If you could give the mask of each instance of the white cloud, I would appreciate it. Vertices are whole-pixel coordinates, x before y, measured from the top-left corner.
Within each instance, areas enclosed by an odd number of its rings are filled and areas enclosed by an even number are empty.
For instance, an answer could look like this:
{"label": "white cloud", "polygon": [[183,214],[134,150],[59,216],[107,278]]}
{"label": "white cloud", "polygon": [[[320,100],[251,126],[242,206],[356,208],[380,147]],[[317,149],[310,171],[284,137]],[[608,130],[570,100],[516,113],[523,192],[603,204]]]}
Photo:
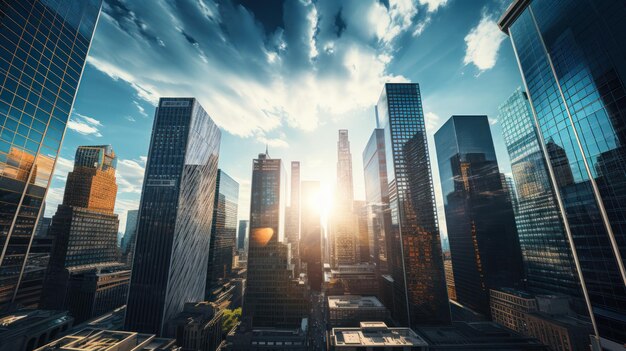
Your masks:
{"label": "white cloud", "polygon": [[52,217],[56,212],[58,205],[63,202],[64,188],[58,187],[52,188],[51,186],[48,190],[45,201],[46,205],[46,211],[44,216],[48,217]]}
{"label": "white cloud", "polygon": [[145,110],[145,109],[140,103],[135,100],[134,99],[133,103],[136,107],[141,115],[145,117],[148,117],[148,115]]}
{"label": "white cloud", "polygon": [[59,180],[64,181],[67,179],[67,174],[71,171],[72,171],[74,165],[74,161],[69,159],[64,158],[59,156],[57,159],[54,172],[54,177]]}
{"label": "white cloud", "polygon": [[94,118],[74,112],[73,113],[67,125],[68,128],[79,133],[83,135],[92,135],[98,137],[103,137],[99,130],[99,127],[102,127],[102,123],[98,120]]}
{"label": "white cloud", "polygon": [[438,115],[433,112],[426,112],[424,116],[426,129],[429,134],[433,134],[440,125],[441,123],[441,119]]}
{"label": "white cloud", "polygon": [[494,18],[485,14],[483,14],[479,23],[476,27],[472,28],[465,38],[466,48],[466,53],[464,59],[464,64],[467,65],[471,63],[475,65],[481,72],[493,68],[496,63],[499,48],[506,36],[501,32]]}
{"label": "white cloud", "polygon": [[426,5],[427,7],[427,11],[429,12],[433,12],[437,11],[440,7],[444,7],[447,4],[448,0],[419,0],[420,5]]}
{"label": "white cloud", "polygon": [[[210,1],[180,1],[175,3],[160,0],[142,6],[140,2],[127,2],[129,14],[104,8],[90,53],[88,63],[113,78],[123,80],[136,90],[137,97],[156,105],[159,96],[195,96],[220,127],[235,135],[254,138],[261,143],[269,142],[275,147],[288,147],[286,140],[270,137],[276,129],[287,127],[304,130],[313,130],[326,120],[340,118],[348,113],[369,109],[378,97],[382,84],[389,81],[402,82],[407,78],[390,74],[387,70],[393,56],[393,43],[399,35],[410,30],[413,25],[412,19],[417,13],[417,3],[407,0],[390,1],[389,11],[376,0],[368,0],[338,4],[333,1],[289,2],[289,13],[285,15],[285,27],[266,33],[255,17],[244,8],[226,3],[216,6]],[[341,35],[337,33],[336,19],[340,14],[346,25]],[[370,13],[368,21],[363,21],[363,13]],[[158,41],[166,43],[163,47]]]}
{"label": "white cloud", "polygon": [[141,192],[145,169],[145,162],[141,158],[138,160],[122,159],[117,161],[117,172],[116,176],[117,180],[119,194],[126,193],[131,193],[140,194]]}

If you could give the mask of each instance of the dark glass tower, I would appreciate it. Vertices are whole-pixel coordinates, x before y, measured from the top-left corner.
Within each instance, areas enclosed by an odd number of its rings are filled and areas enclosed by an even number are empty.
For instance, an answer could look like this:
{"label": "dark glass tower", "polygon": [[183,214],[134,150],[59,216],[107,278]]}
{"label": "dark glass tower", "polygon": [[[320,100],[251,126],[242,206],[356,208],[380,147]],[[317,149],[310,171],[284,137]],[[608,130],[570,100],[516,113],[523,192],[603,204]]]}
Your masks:
{"label": "dark glass tower", "polygon": [[374,129],[372,134],[363,152],[363,159],[365,183],[365,193],[368,210],[368,230],[372,239],[372,257],[380,272],[387,272],[386,236],[391,230],[391,220],[389,206],[389,186],[388,182],[384,134],[384,129]]}
{"label": "dark glass tower", "polygon": [[239,184],[228,175],[222,169],[218,170],[215,193],[214,210],[211,229],[211,237],[207,270],[207,281],[205,293],[207,297],[211,295],[214,288],[221,283],[222,279],[228,279],[232,272],[232,263],[236,240],[237,223],[239,188]]}
{"label": "dark glass tower", "polygon": [[163,325],[170,319],[182,311],[185,302],[202,301],[204,297],[211,225],[214,203],[221,132],[195,98],[161,98],[156,109],[141,198],[132,276],[126,315],[125,327],[129,330],[147,333],[161,334]]}
{"label": "dark glass tower", "polygon": [[302,263],[306,264],[307,268],[306,272],[311,289],[317,291],[321,291],[323,278],[322,273],[322,245],[321,241],[322,235],[320,206],[319,201],[320,183],[317,181],[304,181],[301,183],[302,207],[301,224],[302,232],[300,240],[301,244],[301,255]]}
{"label": "dark glass tower", "polygon": [[41,283],[46,267],[36,262],[26,262],[37,222],[39,217],[74,100],[100,10],[102,0],[69,1],[26,0],[22,1],[0,1],[0,165],[1,171],[0,179],[0,310],[13,302],[35,308],[39,302]]}
{"label": "dark glass tower", "polygon": [[253,161],[253,169],[251,190],[250,226],[246,290],[244,300],[243,313],[246,323],[254,327],[275,327],[282,328],[299,326],[302,318],[308,314],[306,303],[306,291],[302,291],[303,286],[294,279],[293,268],[290,262],[289,246],[283,242],[286,194],[286,173],[280,159],[271,159],[266,152]]}
{"label": "dark glass tower", "polygon": [[554,193],[545,159],[537,136],[527,94],[518,88],[499,108],[499,118],[502,128],[504,140],[510,157],[517,201],[516,222],[519,238],[524,260],[528,289],[535,293],[544,294],[563,294],[578,298],[582,297],[565,229]]}
{"label": "dark glass tower", "polygon": [[453,116],[434,134],[450,249],[457,299],[459,303],[487,316],[490,315],[489,296],[489,288],[519,287],[523,274],[522,259],[512,205],[509,195],[503,185],[494,149],[489,123],[487,116]]}
{"label": "dark glass tower", "polygon": [[242,250],[244,249],[246,240],[248,236],[249,228],[249,221],[247,220],[239,220],[238,234],[237,239],[237,248],[238,250]]}
{"label": "dark glass tower", "polygon": [[583,291],[586,295],[595,333],[603,347],[620,348],[626,343],[626,275],[624,260],[626,256],[626,139],[626,48],[623,41],[626,36],[626,8],[621,1],[602,0],[594,1],[559,0],[517,0],[509,7],[500,21],[500,26],[510,37],[516,54],[538,133],[556,196],[573,249],[574,261],[581,273]]}
{"label": "dark glass tower", "polygon": [[386,237],[387,243],[388,264],[393,280],[393,308],[392,315],[400,324],[412,327],[421,324],[450,323],[450,316],[440,238],[436,215],[435,204],[424,118],[418,83],[386,83],[376,107],[377,127],[384,129],[387,176],[395,193],[390,202],[392,225],[391,234]]}
{"label": "dark glass tower", "polygon": [[300,219],[300,161],[291,161],[291,168],[290,199],[290,206],[286,208],[286,214],[285,231],[286,241],[290,244],[291,250],[292,262],[295,266],[296,272],[300,272],[300,234],[301,236]]}

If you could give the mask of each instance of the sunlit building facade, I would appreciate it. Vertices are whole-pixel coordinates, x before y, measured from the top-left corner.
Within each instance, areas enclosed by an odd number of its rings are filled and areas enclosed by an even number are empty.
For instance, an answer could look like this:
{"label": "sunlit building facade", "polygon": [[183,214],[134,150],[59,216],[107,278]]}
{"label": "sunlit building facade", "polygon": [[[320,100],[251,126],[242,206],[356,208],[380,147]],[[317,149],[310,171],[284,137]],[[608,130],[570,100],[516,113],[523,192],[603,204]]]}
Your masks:
{"label": "sunlit building facade", "polygon": [[518,88],[499,108],[499,117],[504,139],[511,162],[512,173],[514,177],[517,197],[516,225],[524,260],[528,289],[535,293],[554,294],[563,294],[582,299],[580,288],[565,229],[554,193],[547,166],[536,132],[527,94]]}
{"label": "sunlit building facade", "polygon": [[354,198],[352,164],[352,158],[348,130],[342,129],[338,131],[337,154],[337,180],[332,214],[330,219],[329,228],[331,243],[331,250],[332,266],[357,264],[358,260],[358,218],[353,212],[353,202]]}
{"label": "sunlit building facade", "polygon": [[434,134],[452,264],[455,283],[456,301],[465,306],[486,316],[490,315],[489,300],[489,288],[516,287],[520,285],[523,277],[522,259],[511,200],[504,186],[495,153],[488,116],[453,116]]}
{"label": "sunlit building facade", "polygon": [[41,283],[46,267],[34,262],[27,263],[29,248],[42,207],[82,73],[101,6],[101,0],[72,1],[28,0],[4,2],[0,11],[0,116],[0,309],[14,303],[32,307],[37,307],[41,291]]}
{"label": "sunlit building facade", "polygon": [[215,193],[214,210],[211,228],[211,237],[207,270],[207,282],[204,295],[208,295],[214,286],[221,284],[222,280],[230,277],[232,272],[232,265],[236,242],[237,221],[239,190],[239,184],[221,169],[218,170]]}
{"label": "sunlit building facade", "polygon": [[499,23],[502,30],[508,34],[517,57],[525,88],[529,98],[533,118],[556,197],[571,244],[574,261],[581,276],[582,290],[586,295],[596,338],[604,348],[621,349],[626,342],[626,273],[624,261],[626,250],[626,113],[626,49],[623,43],[626,33],[626,7],[619,1],[534,0],[530,1],[516,0],[509,6]]}
{"label": "sunlit building facade", "polygon": [[393,299],[392,316],[399,323],[410,327],[421,324],[449,323],[450,315],[440,239],[435,207],[435,201],[424,118],[419,87],[418,83],[386,83],[376,107],[377,127],[384,129],[387,174],[390,184],[391,235],[387,235],[388,263],[393,282]]}
{"label": "sunlit building facade", "polygon": [[221,132],[195,98],[161,98],[155,115],[141,198],[131,281],[125,324],[128,330],[161,334],[163,325],[182,310],[185,302],[204,300],[211,224],[213,213]]}

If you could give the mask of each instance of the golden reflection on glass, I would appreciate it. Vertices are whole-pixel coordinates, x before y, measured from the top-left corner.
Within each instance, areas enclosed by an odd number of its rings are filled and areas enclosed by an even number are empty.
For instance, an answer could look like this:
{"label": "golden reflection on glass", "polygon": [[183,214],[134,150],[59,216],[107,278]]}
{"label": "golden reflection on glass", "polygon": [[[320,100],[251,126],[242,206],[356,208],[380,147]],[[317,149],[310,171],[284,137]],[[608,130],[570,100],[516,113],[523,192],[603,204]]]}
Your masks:
{"label": "golden reflection on glass", "polygon": [[269,228],[261,228],[253,229],[251,237],[254,243],[259,246],[266,246],[270,240],[271,240],[274,235],[274,231],[273,229],[268,227]]}

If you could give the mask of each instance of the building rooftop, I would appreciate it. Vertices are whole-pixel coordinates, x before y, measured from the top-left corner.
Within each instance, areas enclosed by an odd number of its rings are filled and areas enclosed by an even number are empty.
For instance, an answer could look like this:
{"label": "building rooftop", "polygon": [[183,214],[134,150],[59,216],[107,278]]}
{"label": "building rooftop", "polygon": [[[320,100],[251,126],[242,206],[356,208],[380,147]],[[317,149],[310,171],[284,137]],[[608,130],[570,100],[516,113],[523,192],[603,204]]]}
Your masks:
{"label": "building rooftop", "polygon": [[530,2],[530,0],[514,0],[507,8],[504,13],[499,20],[498,23],[500,29],[507,34],[510,26],[517,18],[522,12]]}
{"label": "building rooftop", "polygon": [[361,309],[370,308],[386,308],[376,297],[372,296],[348,295],[344,295],[342,296],[327,296],[329,308],[355,309],[357,308]]}
{"label": "building rooftop", "polygon": [[360,327],[354,328],[333,328],[330,337],[335,348],[339,348],[343,347],[350,348],[360,346],[376,346],[395,347],[422,346],[426,347],[427,343],[412,330],[408,328],[390,328],[383,322],[361,322]]}
{"label": "building rooftop", "polygon": [[180,349],[175,346],[175,341],[172,339],[155,338],[155,336],[150,334],[142,334],[134,332],[102,330],[100,329],[86,328],[74,334],[63,337],[35,350],[36,351],[103,351],[107,350],[124,351],[140,351],[159,350],[176,351]]}
{"label": "building rooftop", "polygon": [[44,330],[60,325],[73,322],[73,318],[69,316],[67,311],[37,310],[30,310],[21,310],[0,316],[0,341],[3,339],[10,338],[11,336],[20,334],[27,330],[29,331]]}

